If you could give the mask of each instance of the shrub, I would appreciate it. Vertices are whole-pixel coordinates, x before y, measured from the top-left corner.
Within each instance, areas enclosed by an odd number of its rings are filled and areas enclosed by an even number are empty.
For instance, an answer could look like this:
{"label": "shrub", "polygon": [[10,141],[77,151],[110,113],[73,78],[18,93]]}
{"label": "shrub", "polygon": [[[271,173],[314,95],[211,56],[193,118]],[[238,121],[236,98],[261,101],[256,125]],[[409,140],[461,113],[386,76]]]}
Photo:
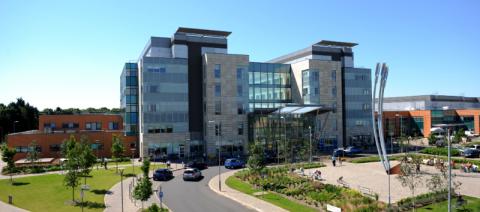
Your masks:
{"label": "shrub", "polygon": [[[448,148],[444,147],[429,147],[420,151],[421,153],[435,155],[448,156]],[[454,156],[459,156],[460,154],[460,152],[456,149],[451,149],[451,155]]]}

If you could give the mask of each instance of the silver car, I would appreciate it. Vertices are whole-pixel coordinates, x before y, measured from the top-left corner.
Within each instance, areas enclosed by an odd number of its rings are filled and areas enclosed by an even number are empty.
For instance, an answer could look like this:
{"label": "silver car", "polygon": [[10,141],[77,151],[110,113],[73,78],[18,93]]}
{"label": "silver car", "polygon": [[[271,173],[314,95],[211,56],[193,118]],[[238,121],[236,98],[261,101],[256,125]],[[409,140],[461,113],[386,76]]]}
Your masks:
{"label": "silver car", "polygon": [[200,180],[202,177],[201,171],[196,168],[189,168],[185,170],[183,174],[183,179],[184,181],[193,180]]}

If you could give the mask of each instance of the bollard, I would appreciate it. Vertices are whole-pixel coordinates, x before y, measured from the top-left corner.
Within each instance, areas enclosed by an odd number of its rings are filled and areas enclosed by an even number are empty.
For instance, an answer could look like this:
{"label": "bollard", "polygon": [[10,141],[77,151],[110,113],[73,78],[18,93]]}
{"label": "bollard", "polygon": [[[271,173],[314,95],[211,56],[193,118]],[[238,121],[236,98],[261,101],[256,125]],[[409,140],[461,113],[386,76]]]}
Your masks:
{"label": "bollard", "polygon": [[8,197],[8,202],[9,204],[13,204],[13,197],[14,196],[10,195]]}

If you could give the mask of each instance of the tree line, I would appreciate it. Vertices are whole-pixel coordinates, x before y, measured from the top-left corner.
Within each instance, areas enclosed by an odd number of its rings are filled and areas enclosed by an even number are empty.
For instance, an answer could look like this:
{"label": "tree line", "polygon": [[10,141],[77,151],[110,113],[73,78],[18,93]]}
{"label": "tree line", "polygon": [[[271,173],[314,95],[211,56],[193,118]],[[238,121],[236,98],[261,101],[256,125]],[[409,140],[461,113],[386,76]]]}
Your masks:
{"label": "tree line", "polygon": [[54,109],[48,108],[43,109],[45,110],[40,111],[34,106],[30,104],[21,98],[17,98],[16,102],[12,102],[7,105],[0,103],[0,142],[4,141],[6,135],[15,132],[19,132],[38,129],[39,115],[70,115],[74,114],[97,113],[101,113],[118,114],[122,112],[120,108],[114,108],[110,109],[105,107],[98,108],[94,108],[90,107],[85,109],[73,108],[69,108],[63,109],[59,107]]}

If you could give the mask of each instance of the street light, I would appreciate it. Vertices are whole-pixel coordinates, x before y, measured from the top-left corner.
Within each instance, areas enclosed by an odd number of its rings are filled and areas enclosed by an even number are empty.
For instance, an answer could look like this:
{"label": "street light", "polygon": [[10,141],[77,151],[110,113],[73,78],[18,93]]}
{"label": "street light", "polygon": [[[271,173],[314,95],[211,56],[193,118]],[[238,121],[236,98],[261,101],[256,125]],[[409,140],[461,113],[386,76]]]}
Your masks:
{"label": "street light", "polygon": [[221,139],[219,139],[220,135],[220,125],[218,125],[218,134],[217,131],[217,126],[215,120],[211,120],[207,122],[210,123],[214,123],[215,130],[215,134],[217,138],[218,150],[218,173],[219,177],[218,184],[219,191],[221,191],[221,146]]}
{"label": "street light", "polygon": [[312,163],[312,129],[310,125],[309,128],[309,163]]}
{"label": "street light", "polygon": [[284,160],[285,164],[287,162],[286,149],[286,142],[287,144],[286,139],[287,141],[286,134],[286,118],[283,116],[279,117],[282,119],[283,119],[284,125],[284,152],[285,156],[284,154],[285,162]]}
{"label": "street light", "polygon": [[121,210],[122,212],[124,211],[123,196],[123,176],[124,168],[119,168],[120,172],[121,180]]}
{"label": "street light", "polygon": [[132,156],[132,168],[134,175],[135,173],[135,161],[134,157],[136,149],[137,148],[131,148]]}

